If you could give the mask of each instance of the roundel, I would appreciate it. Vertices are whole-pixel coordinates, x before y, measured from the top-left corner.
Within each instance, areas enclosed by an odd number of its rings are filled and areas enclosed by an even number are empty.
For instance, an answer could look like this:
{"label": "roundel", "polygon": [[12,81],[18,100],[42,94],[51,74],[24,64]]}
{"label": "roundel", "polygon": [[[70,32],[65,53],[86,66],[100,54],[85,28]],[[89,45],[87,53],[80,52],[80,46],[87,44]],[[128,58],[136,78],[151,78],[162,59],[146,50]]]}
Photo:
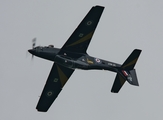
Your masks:
{"label": "roundel", "polygon": [[84,35],[85,34],[81,33],[80,32],[79,37],[83,37]]}
{"label": "roundel", "polygon": [[95,57],[95,61],[98,63],[102,62],[99,60],[101,59],[96,58]]}
{"label": "roundel", "polygon": [[91,25],[92,23],[92,21],[87,21],[87,25]]}
{"label": "roundel", "polygon": [[53,93],[54,92],[50,91],[48,92],[47,93],[48,98],[49,97],[53,95]]}
{"label": "roundel", "polygon": [[58,82],[58,78],[56,78],[52,81],[54,82]]}

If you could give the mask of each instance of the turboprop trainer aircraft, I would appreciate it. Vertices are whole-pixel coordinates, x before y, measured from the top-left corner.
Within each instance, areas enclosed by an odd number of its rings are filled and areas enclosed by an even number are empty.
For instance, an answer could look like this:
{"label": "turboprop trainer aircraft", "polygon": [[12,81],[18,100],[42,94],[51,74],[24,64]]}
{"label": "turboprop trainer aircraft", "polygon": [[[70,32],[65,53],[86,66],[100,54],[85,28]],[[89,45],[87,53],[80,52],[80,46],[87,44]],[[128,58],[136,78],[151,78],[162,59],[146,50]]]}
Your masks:
{"label": "turboprop trainer aircraft", "polygon": [[135,65],[141,52],[141,50],[135,49],[127,59],[122,65],[90,56],[86,52],[93,35],[102,13],[104,9],[104,7],[100,6],[95,6],[91,8],[91,9],[72,34],[66,42],[62,47],[63,48],[54,48],[53,44],[46,47],[40,47],[42,46],[35,47],[35,41],[33,44],[33,49],[28,50],[31,54],[41,58],[49,60],[54,62],[50,73],[38,103],[36,108],[38,111],[45,112],[47,111],[53,102],[61,91],[63,87],[70,77],[76,68],[77,69],[90,70],[94,69],[99,70],[108,70],[117,73],[111,92],[118,93],[121,88],[125,82],[126,81],[127,81],[132,85],[139,86],[138,82],[135,69],[134,68]]}

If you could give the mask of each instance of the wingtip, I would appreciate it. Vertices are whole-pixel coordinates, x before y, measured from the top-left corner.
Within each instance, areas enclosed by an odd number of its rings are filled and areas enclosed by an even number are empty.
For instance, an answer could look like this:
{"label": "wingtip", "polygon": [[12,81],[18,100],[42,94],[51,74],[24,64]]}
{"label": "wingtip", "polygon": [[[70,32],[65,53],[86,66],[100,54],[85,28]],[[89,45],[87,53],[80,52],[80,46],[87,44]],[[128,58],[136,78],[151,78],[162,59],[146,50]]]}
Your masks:
{"label": "wingtip", "polygon": [[38,112],[47,112],[47,110],[41,110],[37,109]]}
{"label": "wingtip", "polygon": [[38,112],[47,112],[48,110],[48,108],[41,107],[37,106],[36,109]]}
{"label": "wingtip", "polygon": [[143,50],[139,49],[134,49],[134,51],[138,51],[141,52]]}
{"label": "wingtip", "polygon": [[95,5],[97,6],[93,6],[96,7],[104,8],[106,7],[99,5]]}
{"label": "wingtip", "polygon": [[118,91],[115,91],[111,90],[111,93],[118,93]]}

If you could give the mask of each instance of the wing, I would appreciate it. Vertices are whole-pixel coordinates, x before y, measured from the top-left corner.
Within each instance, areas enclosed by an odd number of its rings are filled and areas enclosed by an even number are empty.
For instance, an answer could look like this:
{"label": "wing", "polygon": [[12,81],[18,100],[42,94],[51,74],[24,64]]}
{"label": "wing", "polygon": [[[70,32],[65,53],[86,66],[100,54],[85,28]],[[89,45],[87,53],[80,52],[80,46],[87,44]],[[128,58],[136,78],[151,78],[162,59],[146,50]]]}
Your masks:
{"label": "wing", "polygon": [[64,50],[72,52],[86,53],[86,51],[88,47],[95,30],[100,18],[103,11],[104,7],[98,6],[94,6],[96,7],[92,7],[91,9],[85,17],[81,22],[79,25],[69,38],[62,48],[62,50]]}
{"label": "wing", "polygon": [[54,63],[52,67],[51,71],[48,78],[42,93],[36,108],[39,111],[46,112],[49,108],[53,102],[57,97],[60,92],[67,81],[71,75],[74,71],[74,70],[64,67]]}

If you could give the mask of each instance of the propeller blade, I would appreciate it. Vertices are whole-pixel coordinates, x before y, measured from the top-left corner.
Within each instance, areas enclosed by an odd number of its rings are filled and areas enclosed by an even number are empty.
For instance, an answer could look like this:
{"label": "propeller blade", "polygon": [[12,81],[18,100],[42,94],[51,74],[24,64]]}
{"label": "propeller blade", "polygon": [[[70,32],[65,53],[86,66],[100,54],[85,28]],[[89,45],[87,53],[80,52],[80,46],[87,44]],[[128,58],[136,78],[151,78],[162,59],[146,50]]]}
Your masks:
{"label": "propeller blade", "polygon": [[[36,38],[33,38],[32,41],[32,48],[33,50],[36,44]],[[34,56],[33,54],[31,58],[33,61]]]}
{"label": "propeller blade", "polygon": [[31,60],[33,60],[34,56],[35,55],[32,55]]}
{"label": "propeller blade", "polygon": [[36,39],[35,37],[32,41],[32,48],[34,48],[36,44]]}

